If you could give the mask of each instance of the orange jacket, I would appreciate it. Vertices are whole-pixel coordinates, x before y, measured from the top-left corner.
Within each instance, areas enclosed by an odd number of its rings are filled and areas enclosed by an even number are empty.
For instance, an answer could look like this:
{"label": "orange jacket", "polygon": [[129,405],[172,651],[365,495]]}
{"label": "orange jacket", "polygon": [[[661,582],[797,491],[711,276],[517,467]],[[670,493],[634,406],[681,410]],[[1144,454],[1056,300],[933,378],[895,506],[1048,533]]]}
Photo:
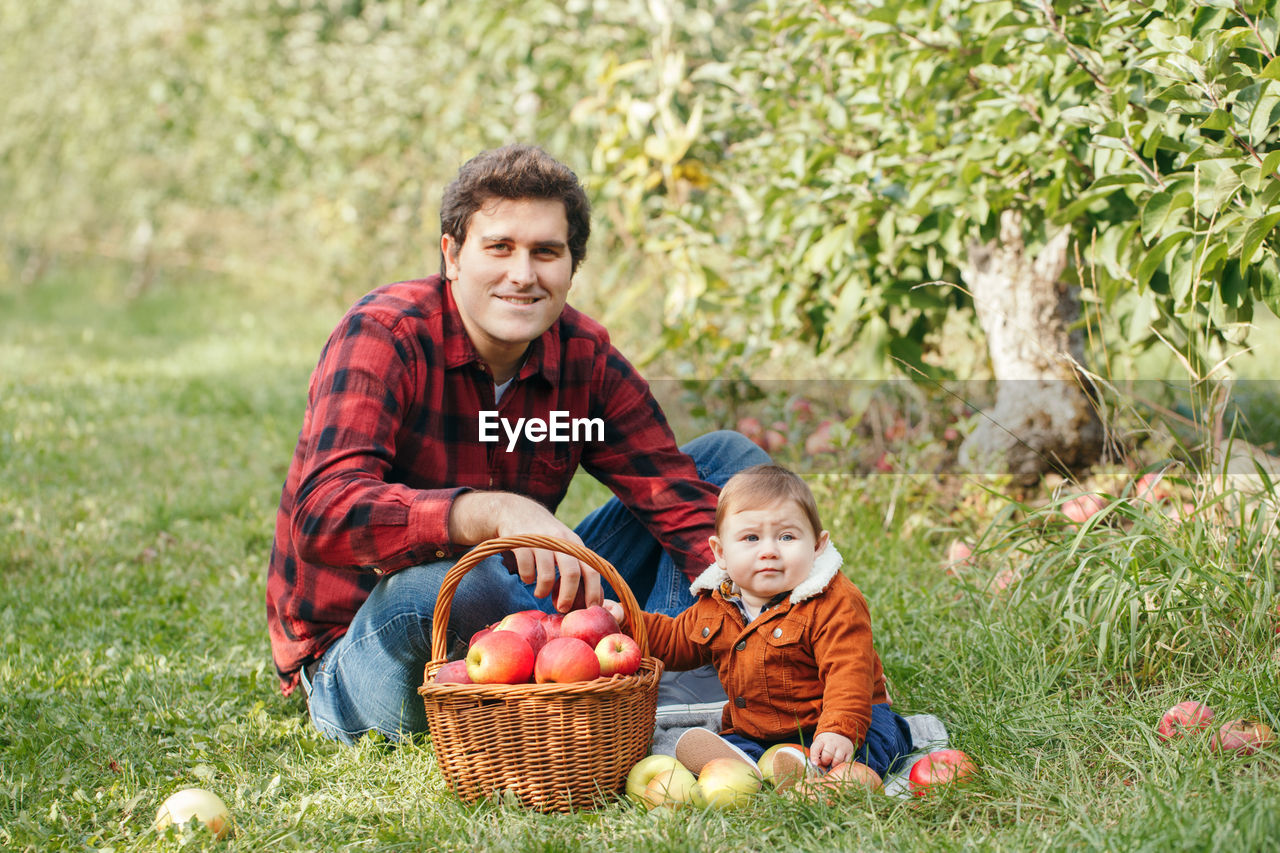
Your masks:
{"label": "orange jacket", "polygon": [[842,559],[831,544],[817,557],[812,574],[786,597],[768,606],[748,625],[734,600],[733,583],[719,566],[711,565],[690,587],[699,597],[695,604],[676,617],[644,612],[643,617],[652,653],[673,670],[689,669],[713,663],[729,698],[722,719],[722,730],[764,741],[783,740],[805,733],[836,732],[861,745],[870,724],[872,704],[887,702],[882,664],[873,647],[869,610],[861,591],[839,571]]}

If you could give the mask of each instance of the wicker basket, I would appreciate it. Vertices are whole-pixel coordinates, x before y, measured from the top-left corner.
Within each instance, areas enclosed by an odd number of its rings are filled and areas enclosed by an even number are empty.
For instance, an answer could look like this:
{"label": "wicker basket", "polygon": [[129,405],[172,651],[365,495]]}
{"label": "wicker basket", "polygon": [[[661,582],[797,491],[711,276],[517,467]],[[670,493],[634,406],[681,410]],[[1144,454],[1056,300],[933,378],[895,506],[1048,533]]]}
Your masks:
{"label": "wicker basket", "polygon": [[[636,599],[614,567],[587,548],[543,536],[520,536],[491,540],[469,551],[445,576],[434,609],[432,631],[432,660],[426,665],[422,695],[435,754],[447,784],[458,797],[469,803],[488,796],[515,796],[524,806],[547,813],[593,808],[622,791],[628,772],[649,750],[654,729],[658,683],[664,666],[649,654],[648,641]],[[446,662],[448,620],[454,594],[462,578],[484,558],[520,547],[544,548],[567,554],[595,568],[618,594],[643,658],[638,673],[569,684],[435,684],[431,679]]]}

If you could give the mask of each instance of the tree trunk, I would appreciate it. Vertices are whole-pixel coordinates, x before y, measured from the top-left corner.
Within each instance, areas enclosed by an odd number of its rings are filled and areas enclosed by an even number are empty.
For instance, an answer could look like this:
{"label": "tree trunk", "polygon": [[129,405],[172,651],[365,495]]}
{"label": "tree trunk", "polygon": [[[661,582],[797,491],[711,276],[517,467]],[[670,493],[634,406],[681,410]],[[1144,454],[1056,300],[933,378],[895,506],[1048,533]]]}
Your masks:
{"label": "tree trunk", "polygon": [[1018,484],[1031,485],[1051,470],[1067,475],[1086,469],[1101,457],[1104,433],[1094,405],[1081,382],[1078,366],[1083,360],[1082,346],[1070,333],[1071,324],[1079,315],[1079,307],[1068,287],[1059,280],[1066,267],[1069,232],[1065,229],[1052,238],[1036,257],[1029,257],[1024,243],[1021,213],[1007,210],[1001,215],[999,239],[986,244],[971,244],[966,279],[972,293],[979,322],[985,332],[996,385],[996,400],[961,447],[961,464],[969,470],[1012,475]]}

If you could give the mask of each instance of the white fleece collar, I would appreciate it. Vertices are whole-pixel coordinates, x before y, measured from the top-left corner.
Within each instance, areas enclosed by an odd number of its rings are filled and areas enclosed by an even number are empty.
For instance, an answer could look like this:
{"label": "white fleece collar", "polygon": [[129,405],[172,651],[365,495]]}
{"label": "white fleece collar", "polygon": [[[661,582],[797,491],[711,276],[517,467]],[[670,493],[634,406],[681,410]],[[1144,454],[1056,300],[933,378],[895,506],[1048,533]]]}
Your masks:
{"label": "white fleece collar", "polygon": [[[820,594],[840,570],[844,560],[832,542],[828,541],[826,546],[816,557],[809,576],[793,589],[789,600],[794,605]],[[714,591],[730,579],[728,573],[716,563],[712,563],[691,583],[690,592],[695,596],[704,591]]]}

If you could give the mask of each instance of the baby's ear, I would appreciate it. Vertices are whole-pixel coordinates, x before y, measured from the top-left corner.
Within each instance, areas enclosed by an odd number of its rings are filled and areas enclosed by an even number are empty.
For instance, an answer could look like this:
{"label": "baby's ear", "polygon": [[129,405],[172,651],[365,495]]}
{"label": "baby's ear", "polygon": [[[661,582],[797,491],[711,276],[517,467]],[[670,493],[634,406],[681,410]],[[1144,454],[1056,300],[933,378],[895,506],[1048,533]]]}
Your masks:
{"label": "baby's ear", "polygon": [[829,532],[825,530],[823,530],[817,539],[815,546],[815,555],[821,554],[827,547],[830,541]]}

